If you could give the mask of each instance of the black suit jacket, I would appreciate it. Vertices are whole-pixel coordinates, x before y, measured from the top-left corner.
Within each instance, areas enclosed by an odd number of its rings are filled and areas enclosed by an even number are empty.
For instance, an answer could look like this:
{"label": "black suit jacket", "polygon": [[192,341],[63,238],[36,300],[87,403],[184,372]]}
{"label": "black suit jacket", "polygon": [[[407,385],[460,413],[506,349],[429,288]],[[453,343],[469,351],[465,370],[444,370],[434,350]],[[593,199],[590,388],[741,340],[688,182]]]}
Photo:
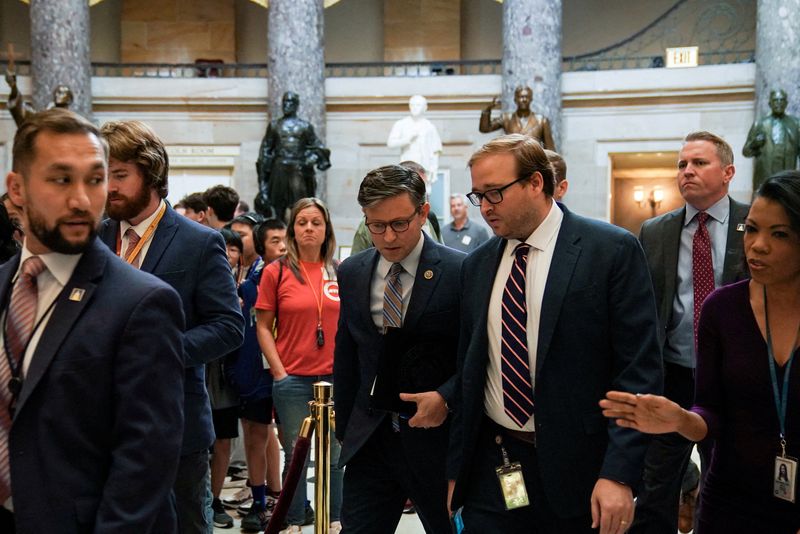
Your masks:
{"label": "black suit jacket", "polygon": [[[17,532],[21,534],[62,533],[122,533],[175,532],[178,527],[171,494],[180,452],[183,417],[182,313],[178,294],[168,285],[121,262],[98,240],[93,241],[80,260],[59,298],[38,343],[23,384],[10,434],[11,472]],[[19,261],[19,254],[0,268],[0,302],[4,302]],[[79,300],[70,299],[73,287],[85,291]]]}
{"label": "black suit jacket", "polygon": [[[641,227],[639,239],[644,249],[655,293],[660,325],[659,332],[662,348],[666,340],[666,331],[671,321],[677,284],[678,268],[678,257],[680,246],[680,238],[687,208],[683,207],[657,217],[646,220]],[[725,257],[722,276],[722,285],[727,285],[747,277],[748,274],[744,258],[743,239],[743,230],[740,226],[746,218],[749,211],[749,206],[730,199],[730,208]]]}
{"label": "black suit jacket", "polygon": [[[369,394],[376,375],[379,355],[383,346],[382,335],[374,324],[370,310],[370,291],[375,266],[379,258],[378,250],[371,248],[345,260],[339,267],[340,315],[336,341],[334,364],[334,396],[336,412],[336,437],[343,442],[339,464],[344,465],[351,459],[372,434],[387,414],[372,410],[369,405]],[[435,340],[453,348],[450,355],[455,361],[458,332],[458,273],[464,254],[436,243],[426,234],[408,308],[404,318],[404,328],[416,342]],[[451,377],[437,389],[448,404],[452,401],[455,377]],[[413,434],[421,439],[428,435],[446,432],[446,427]]]}
{"label": "black suit jacket", "polygon": [[[657,318],[653,293],[642,249],[634,236],[618,227],[575,215],[560,205],[565,214],[557,238],[542,301],[535,374],[534,410],[538,463],[543,487],[552,508],[565,517],[588,513],[591,493],[599,476],[636,487],[640,485],[643,461],[649,438],[641,433],[620,427],[604,418],[597,403],[611,390],[660,394],[663,386],[663,368],[657,338]],[[463,492],[468,482],[482,417],[488,358],[487,319],[492,283],[507,241],[496,236],[465,258],[462,269],[461,324],[455,416],[450,443],[449,476],[457,480],[453,504],[454,509],[463,504]],[[481,482],[488,486],[498,484],[495,479]]]}
{"label": "black suit jacket", "polygon": [[[142,271],[153,274],[174,288],[180,295],[186,320],[184,339],[185,385],[185,423],[183,443],[183,454],[198,452],[209,448],[214,440],[214,436],[210,404],[205,384],[204,365],[231,352],[242,344],[244,324],[234,282],[227,259],[223,238],[218,232],[179,215],[168,205],[166,211],[154,234],[148,251],[140,267]],[[100,236],[112,251],[116,250],[116,241],[119,234],[119,222],[107,219],[101,223]]]}

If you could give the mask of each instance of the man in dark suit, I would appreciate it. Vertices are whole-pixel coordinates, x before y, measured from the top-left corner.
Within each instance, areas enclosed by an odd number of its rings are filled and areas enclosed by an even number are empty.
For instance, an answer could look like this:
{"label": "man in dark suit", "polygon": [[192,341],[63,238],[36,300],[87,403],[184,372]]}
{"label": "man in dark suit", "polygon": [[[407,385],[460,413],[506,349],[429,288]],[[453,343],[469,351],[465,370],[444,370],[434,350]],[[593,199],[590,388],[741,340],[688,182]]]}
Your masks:
{"label": "man in dark suit", "polygon": [[0,367],[0,532],[30,534],[49,532],[92,533],[106,532],[123,533],[175,532],[176,518],[171,489],[178,462],[182,421],[182,314],[178,294],[166,284],[120,262],[94,235],[106,200],[107,148],[96,127],[81,117],[66,110],[56,109],[37,113],[16,131],[13,152],[13,169],[5,179],[11,200],[21,207],[27,231],[22,251],[0,267],[0,296],[2,320]]}
{"label": "man in dark suit", "polygon": [[[680,192],[686,203],[684,207],[645,221],[640,232],[640,241],[645,251],[654,287],[660,322],[659,334],[664,357],[665,382],[664,395],[685,408],[692,407],[694,396],[695,338],[694,321],[703,299],[715,287],[732,283],[746,276],[743,247],[744,223],[749,207],[728,197],[729,182],[734,178],[733,151],[726,141],[711,133],[702,131],[688,134],[679,155],[677,180]],[[683,484],[693,444],[677,433],[654,436],[646,457],[643,491],[637,500],[636,519],[631,531],[646,534],[674,534],[678,528],[678,508],[682,485],[686,491],[683,500],[687,509],[681,530],[688,533],[692,526],[691,518],[698,480],[697,467],[692,464],[691,481]],[[697,294],[693,274],[703,277],[700,264],[695,268],[693,258],[699,261],[704,243],[711,260],[713,283],[706,285],[702,295]],[[707,241],[698,232],[701,214],[705,214],[703,225]]]}
{"label": "man in dark suit", "polygon": [[[464,255],[434,242],[422,232],[429,211],[423,179],[414,171],[395,164],[370,171],[361,183],[358,197],[375,247],[347,259],[338,270],[341,306],[334,361],[334,394],[337,420],[336,435],[343,443],[339,464],[346,465],[343,490],[342,521],[345,533],[394,533],[407,497],[413,501],[427,533],[450,533],[450,525],[446,507],[447,486],[445,472],[448,432],[448,403],[452,401],[458,328],[458,271]],[[407,401],[408,415],[375,399],[386,379],[395,376],[385,365],[392,358],[399,360],[399,374],[418,374],[413,381],[420,387],[413,392],[402,389],[391,392],[389,401]],[[412,357],[421,358],[416,364],[409,363]]]}
{"label": "man in dark suit", "polygon": [[108,122],[101,129],[110,146],[109,191],[106,209],[110,218],[101,223],[100,236],[104,242],[127,262],[162,279],[180,294],[186,319],[184,336],[185,394],[184,412],[185,422],[181,457],[174,488],[177,501],[180,530],[184,533],[207,534],[211,516],[210,505],[208,449],[214,441],[210,405],[204,378],[204,365],[233,351],[242,343],[244,323],[226,255],[223,238],[219,233],[178,215],[164,200],[167,195],[168,158],[163,143],[149,127],[138,121]]}
{"label": "man in dark suit", "polygon": [[[517,134],[496,138],[471,157],[472,192],[467,195],[497,235],[468,256],[462,265],[459,368],[448,471],[455,484],[451,508],[463,507],[462,515],[467,533],[488,532],[589,533],[594,526],[603,534],[622,532],[629,526],[633,515],[633,493],[639,484],[648,437],[603,421],[598,402],[611,387],[641,393],[662,391],[662,374],[655,303],[643,252],[635,237],[622,229],[573,214],[553,200],[554,178],[544,150],[534,139]],[[524,486],[529,504],[519,494]],[[503,487],[517,489],[503,494]]]}

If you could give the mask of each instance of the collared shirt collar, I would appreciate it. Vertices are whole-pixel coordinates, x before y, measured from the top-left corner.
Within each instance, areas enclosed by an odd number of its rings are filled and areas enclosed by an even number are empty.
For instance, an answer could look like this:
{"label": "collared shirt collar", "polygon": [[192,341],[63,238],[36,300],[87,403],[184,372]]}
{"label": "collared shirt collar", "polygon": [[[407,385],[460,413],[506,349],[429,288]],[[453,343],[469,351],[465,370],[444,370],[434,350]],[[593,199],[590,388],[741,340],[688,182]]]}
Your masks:
{"label": "collared shirt collar", "polygon": [[149,226],[161,210],[165,204],[163,199],[161,199],[157,207],[152,214],[135,226],[131,225],[127,220],[120,221],[120,235],[124,236],[128,229],[132,227],[139,236],[141,238]]}
{"label": "collared shirt collar", "polygon": [[[730,210],[730,204],[729,197],[726,195],[706,210],[703,210],[712,218],[720,223],[724,223],[728,218]],[[686,226],[691,222],[700,211],[687,203],[686,206],[686,212],[683,225]]]}
{"label": "collared shirt collar", "polygon": [[[533,248],[540,251],[545,250],[548,245],[556,236],[564,215],[557,203],[553,201],[549,212],[542,222],[524,242],[529,244]],[[515,239],[510,239],[506,248],[506,253],[513,254],[517,246],[522,241]]]}
{"label": "collared shirt collar", "polygon": [[[425,238],[423,232],[420,232],[419,241],[409,254],[404,259],[399,262],[402,266],[405,272],[414,277],[418,267]],[[380,256],[377,267],[377,273],[382,279],[386,277],[393,263]]]}
{"label": "collared shirt collar", "polygon": [[39,256],[49,271],[61,286],[66,286],[73,273],[74,269],[81,258],[83,254],[65,254],[54,252],[50,252],[43,254],[34,254],[24,245],[21,252],[20,262],[17,275],[25,260],[33,256]]}
{"label": "collared shirt collar", "polygon": [[[458,230],[456,231],[468,230],[471,224],[469,219],[468,216],[465,220],[464,225]],[[455,231],[454,221],[450,223],[452,227]]]}

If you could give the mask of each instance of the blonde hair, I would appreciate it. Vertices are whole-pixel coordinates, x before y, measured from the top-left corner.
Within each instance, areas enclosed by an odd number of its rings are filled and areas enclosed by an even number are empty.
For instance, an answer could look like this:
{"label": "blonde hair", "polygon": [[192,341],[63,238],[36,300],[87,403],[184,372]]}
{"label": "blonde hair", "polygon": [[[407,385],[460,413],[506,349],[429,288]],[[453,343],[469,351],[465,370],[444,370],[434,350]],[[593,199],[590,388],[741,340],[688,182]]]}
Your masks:
{"label": "blonde hair", "polygon": [[504,154],[510,154],[514,157],[517,167],[517,179],[523,179],[531,176],[538,171],[543,177],[543,192],[550,197],[554,194],[555,183],[553,171],[546,154],[540,143],[532,137],[520,134],[510,134],[498,137],[485,144],[472,155],[468,164],[470,168],[477,162],[493,155]]}
{"label": "blonde hair", "polygon": [[309,207],[316,207],[323,215],[325,226],[325,238],[322,244],[320,252],[324,268],[330,277],[334,277],[335,273],[333,258],[336,248],[336,240],[328,209],[323,201],[314,197],[306,197],[298,200],[292,208],[287,226],[286,253],[285,261],[293,273],[301,283],[306,283],[300,272],[300,261],[294,228],[294,224],[300,211]]}

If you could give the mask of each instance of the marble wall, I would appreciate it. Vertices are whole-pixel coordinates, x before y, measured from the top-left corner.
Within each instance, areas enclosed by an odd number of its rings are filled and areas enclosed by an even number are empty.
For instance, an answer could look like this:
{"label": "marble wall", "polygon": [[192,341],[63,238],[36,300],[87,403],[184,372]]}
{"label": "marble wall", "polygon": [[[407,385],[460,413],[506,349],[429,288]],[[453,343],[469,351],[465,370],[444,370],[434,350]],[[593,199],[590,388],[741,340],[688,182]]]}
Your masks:
{"label": "marble wall", "polygon": [[[754,64],[699,67],[694,69],[653,69],[563,74],[562,83],[563,154],[567,162],[570,188],[565,202],[577,213],[604,220],[612,220],[614,184],[612,158],[618,154],[678,151],[683,137],[692,130],[707,129],[723,136],[734,148],[737,172],[731,191],[735,199],[749,200],[753,160],[741,157],[741,149],[754,116]],[[417,93],[427,96],[429,104],[428,118],[437,126],[445,148],[439,166],[449,173],[449,191],[468,192],[470,184],[466,163],[472,152],[495,135],[478,133],[479,110],[500,91],[500,76],[450,76],[425,78],[339,78],[326,80],[327,140],[332,152],[327,191],[339,242],[348,244],[361,215],[355,199],[359,182],[368,170],[382,164],[399,162],[399,152],[384,146],[392,123],[406,115],[408,98]],[[218,158],[196,168],[214,172],[239,190],[247,200],[256,194],[255,163],[258,147],[266,126],[267,81],[250,79],[151,79],[93,78],[95,118],[100,122],[115,119],[137,119],[149,122],[171,147],[218,149]],[[0,173],[9,170],[14,124],[5,110],[0,109]],[[30,80],[21,76],[20,87],[27,94],[30,90]],[[5,101],[8,88],[0,81],[0,103]],[[182,163],[181,174],[192,165],[192,161]],[[476,210],[471,218],[481,219]],[[447,209],[437,207],[443,216]]]}

